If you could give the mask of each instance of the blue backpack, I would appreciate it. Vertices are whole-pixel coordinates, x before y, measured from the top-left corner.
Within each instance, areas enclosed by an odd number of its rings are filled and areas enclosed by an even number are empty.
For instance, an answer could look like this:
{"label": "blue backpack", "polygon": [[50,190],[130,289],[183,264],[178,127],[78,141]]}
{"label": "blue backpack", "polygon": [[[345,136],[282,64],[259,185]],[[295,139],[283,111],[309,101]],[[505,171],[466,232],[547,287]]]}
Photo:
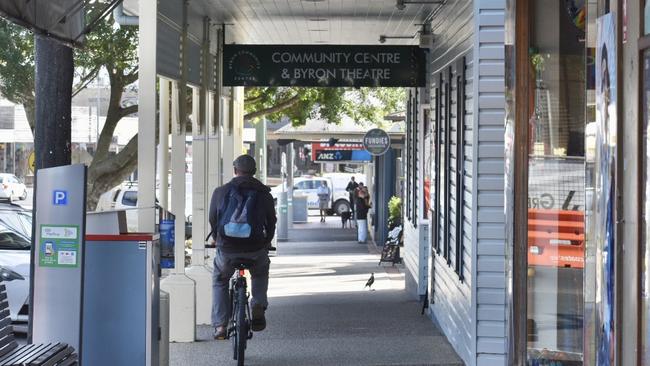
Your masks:
{"label": "blue backpack", "polygon": [[248,243],[261,240],[263,236],[263,231],[261,223],[257,222],[255,209],[257,198],[257,191],[253,190],[241,190],[233,186],[230,189],[224,199],[218,213],[218,231],[222,238],[231,242]]}

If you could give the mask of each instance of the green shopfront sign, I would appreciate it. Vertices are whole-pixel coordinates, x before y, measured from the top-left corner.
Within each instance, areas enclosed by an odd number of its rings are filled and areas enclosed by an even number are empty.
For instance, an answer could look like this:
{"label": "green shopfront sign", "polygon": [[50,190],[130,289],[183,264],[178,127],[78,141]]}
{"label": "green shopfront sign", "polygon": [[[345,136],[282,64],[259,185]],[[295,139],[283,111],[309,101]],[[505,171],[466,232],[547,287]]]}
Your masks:
{"label": "green shopfront sign", "polygon": [[384,130],[377,128],[368,131],[365,135],[363,139],[363,143],[364,147],[369,153],[373,155],[378,156],[382,155],[386,153],[390,147],[391,142],[390,137]]}
{"label": "green shopfront sign", "polygon": [[290,86],[313,87],[425,87],[426,59],[424,49],[414,46],[395,46],[307,45],[225,45],[223,55],[223,86]]}

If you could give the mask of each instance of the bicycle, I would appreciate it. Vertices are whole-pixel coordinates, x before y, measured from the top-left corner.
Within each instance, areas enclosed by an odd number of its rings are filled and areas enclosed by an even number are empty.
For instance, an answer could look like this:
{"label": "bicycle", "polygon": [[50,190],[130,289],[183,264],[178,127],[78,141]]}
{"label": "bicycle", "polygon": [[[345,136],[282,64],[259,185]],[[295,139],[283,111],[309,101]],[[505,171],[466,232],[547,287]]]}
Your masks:
{"label": "bicycle", "polygon": [[230,288],[229,292],[231,304],[231,316],[228,327],[227,338],[232,339],[233,351],[233,359],[237,361],[238,366],[244,366],[245,352],[247,342],[253,335],[251,328],[251,313],[249,303],[249,295],[247,291],[247,283],[245,275],[245,271],[250,269],[255,261],[244,259],[239,259],[234,262],[236,270],[230,281]]}

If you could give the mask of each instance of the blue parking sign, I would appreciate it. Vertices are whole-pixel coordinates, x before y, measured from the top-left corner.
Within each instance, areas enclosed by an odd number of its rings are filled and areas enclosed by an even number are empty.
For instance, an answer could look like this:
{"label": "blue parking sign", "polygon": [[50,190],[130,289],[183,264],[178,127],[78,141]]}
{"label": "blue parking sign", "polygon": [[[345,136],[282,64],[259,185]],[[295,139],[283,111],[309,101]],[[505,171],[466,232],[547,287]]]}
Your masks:
{"label": "blue parking sign", "polygon": [[67,191],[59,190],[54,190],[53,193],[53,205],[67,205],[67,200],[68,196],[67,195]]}

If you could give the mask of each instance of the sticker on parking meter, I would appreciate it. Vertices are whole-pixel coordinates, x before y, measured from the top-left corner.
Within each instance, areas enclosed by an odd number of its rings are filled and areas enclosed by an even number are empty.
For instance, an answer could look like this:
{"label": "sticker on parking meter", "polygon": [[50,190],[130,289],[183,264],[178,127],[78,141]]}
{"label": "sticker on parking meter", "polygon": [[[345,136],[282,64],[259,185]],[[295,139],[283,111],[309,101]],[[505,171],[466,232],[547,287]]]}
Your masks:
{"label": "sticker on parking meter", "polygon": [[79,240],[79,226],[52,225],[40,225],[41,240],[39,254],[39,265],[43,267],[57,267],[62,268],[78,266]]}

